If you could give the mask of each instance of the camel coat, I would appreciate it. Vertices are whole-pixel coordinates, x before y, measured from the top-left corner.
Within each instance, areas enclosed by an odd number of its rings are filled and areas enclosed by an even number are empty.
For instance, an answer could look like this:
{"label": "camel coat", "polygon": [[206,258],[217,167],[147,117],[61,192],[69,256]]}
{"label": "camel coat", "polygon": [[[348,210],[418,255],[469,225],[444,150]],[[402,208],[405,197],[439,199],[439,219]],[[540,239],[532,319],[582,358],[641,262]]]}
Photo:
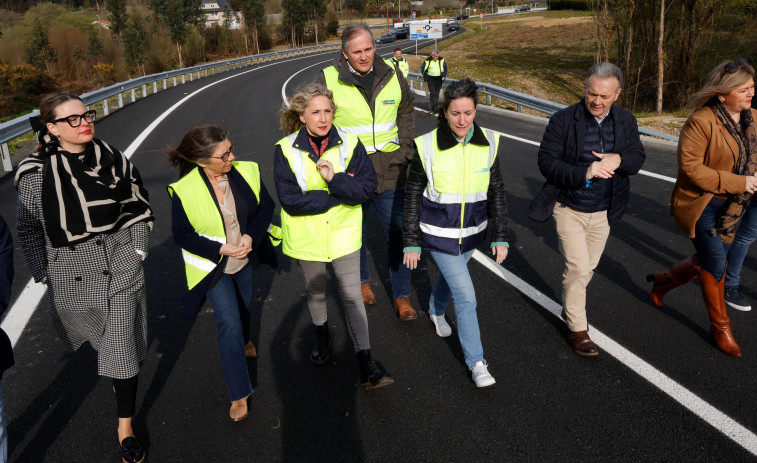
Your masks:
{"label": "camel coat", "polygon": [[[677,158],[679,167],[677,180],[672,193],[670,213],[675,219],[675,225],[692,239],[695,234],[695,224],[714,195],[733,194],[743,193],[746,189],[746,181],[745,176],[733,173],[739,154],[739,150],[737,142],[709,107],[704,107],[693,113],[682,128],[678,143]],[[752,116],[757,121],[757,110],[752,109]]]}

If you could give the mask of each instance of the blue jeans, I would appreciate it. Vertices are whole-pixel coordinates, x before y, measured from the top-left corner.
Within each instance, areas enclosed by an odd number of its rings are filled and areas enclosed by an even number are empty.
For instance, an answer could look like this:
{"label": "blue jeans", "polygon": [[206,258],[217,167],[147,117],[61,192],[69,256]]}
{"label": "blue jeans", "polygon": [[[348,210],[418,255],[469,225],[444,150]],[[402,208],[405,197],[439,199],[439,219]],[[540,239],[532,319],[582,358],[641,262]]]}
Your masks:
{"label": "blue jeans", "polygon": [[248,264],[241,270],[234,274],[224,274],[215,286],[207,292],[207,297],[214,311],[217,327],[219,351],[226,384],[230,400],[234,401],[249,396],[252,392],[244,349],[244,346],[249,339],[250,306],[252,299],[252,265]]}
{"label": "blue jeans", "polygon": [[463,351],[466,364],[470,370],[476,362],[484,360],[476,309],[477,303],[474,288],[467,264],[474,251],[472,250],[456,256],[432,251],[430,253],[440,271],[440,275],[433,289],[429,303],[429,313],[440,316],[444,314],[451,297],[454,301],[453,305],[457,322],[458,335]]}
{"label": "blue jeans", "polygon": [[[373,195],[363,206],[363,229],[366,230],[366,212],[370,207],[375,213],[383,231],[387,247],[387,263],[389,268],[393,294],[393,298],[409,297],[411,293],[411,271],[402,263],[403,255],[402,237],[405,188],[402,187],[394,190],[387,190],[382,193]],[[363,232],[363,245],[360,251],[360,283],[370,281],[365,242],[365,232]]]}
{"label": "blue jeans", "polygon": [[729,246],[723,243],[719,232],[716,236],[712,236],[711,231],[715,226],[721,210],[726,203],[726,200],[713,197],[704,210],[695,225],[695,236],[692,240],[702,267],[712,275],[719,281],[722,277],[726,270],[726,265]]}
{"label": "blue jeans", "polygon": [[757,199],[752,199],[750,206],[742,218],[738,227],[736,235],[727,255],[728,265],[726,273],[726,286],[738,286],[740,282],[740,274],[746,256],[750,246],[757,238]]}
{"label": "blue jeans", "polygon": [[7,424],[5,419],[4,406],[4,399],[2,393],[1,382],[0,385],[0,463],[6,463],[8,455],[8,443]]}

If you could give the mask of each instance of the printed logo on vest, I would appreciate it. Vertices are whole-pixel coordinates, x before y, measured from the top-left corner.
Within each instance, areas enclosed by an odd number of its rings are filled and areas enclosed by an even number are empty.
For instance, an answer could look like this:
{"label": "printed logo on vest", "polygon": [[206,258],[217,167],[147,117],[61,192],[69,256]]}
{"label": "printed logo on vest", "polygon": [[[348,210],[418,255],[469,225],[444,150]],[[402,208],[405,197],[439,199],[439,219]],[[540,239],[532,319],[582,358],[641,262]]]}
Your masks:
{"label": "printed logo on vest", "polygon": [[479,170],[473,171],[473,173],[485,173],[489,171],[489,169],[485,167]]}
{"label": "printed logo on vest", "polygon": [[391,105],[396,104],[396,101],[394,100],[383,100],[383,104],[386,105]]}

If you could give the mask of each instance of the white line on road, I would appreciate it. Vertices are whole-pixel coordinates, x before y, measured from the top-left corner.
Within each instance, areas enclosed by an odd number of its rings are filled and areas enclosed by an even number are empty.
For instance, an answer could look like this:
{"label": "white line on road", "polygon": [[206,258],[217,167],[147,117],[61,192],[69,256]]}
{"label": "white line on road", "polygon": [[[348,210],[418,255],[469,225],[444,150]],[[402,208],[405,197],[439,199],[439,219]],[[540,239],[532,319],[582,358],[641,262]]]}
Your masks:
{"label": "white line on road", "polygon": [[[757,435],[669,377],[594,327],[589,325],[593,341],[607,353],[612,356],[703,420],[751,453],[757,456]],[[477,249],[473,255],[474,259],[556,317],[561,319],[562,306],[539,291],[514,274],[498,264],[482,252]]]}

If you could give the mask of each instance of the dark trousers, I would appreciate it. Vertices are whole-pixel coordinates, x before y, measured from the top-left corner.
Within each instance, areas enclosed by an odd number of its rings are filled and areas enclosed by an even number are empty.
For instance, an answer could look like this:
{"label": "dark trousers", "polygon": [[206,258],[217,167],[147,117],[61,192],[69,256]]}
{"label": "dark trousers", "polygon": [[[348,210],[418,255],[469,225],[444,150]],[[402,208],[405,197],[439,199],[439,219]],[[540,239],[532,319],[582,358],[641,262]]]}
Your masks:
{"label": "dark trousers", "polygon": [[428,77],[427,84],[429,88],[429,96],[431,111],[435,112],[438,104],[440,91],[441,91],[442,81],[441,77]]}

